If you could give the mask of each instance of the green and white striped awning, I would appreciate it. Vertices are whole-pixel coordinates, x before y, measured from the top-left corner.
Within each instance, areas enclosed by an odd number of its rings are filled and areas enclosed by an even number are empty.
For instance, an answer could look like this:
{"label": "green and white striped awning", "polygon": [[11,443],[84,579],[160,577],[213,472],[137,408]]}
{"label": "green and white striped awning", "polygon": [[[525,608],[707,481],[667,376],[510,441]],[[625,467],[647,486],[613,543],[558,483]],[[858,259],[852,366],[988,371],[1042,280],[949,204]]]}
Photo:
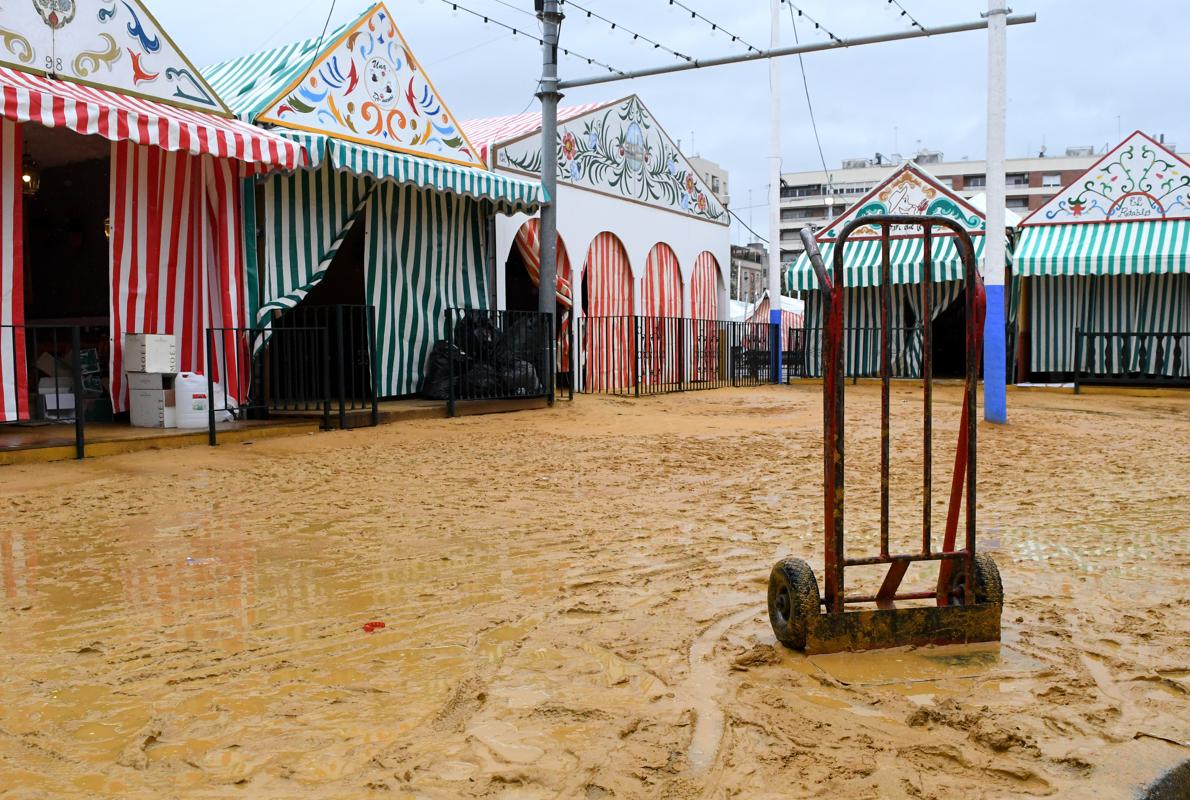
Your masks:
{"label": "green and white striped awning", "polygon": [[1154,220],[1130,222],[1086,223],[1027,226],[1020,228],[1015,261],[1017,274],[1024,276],[1112,275],[1182,273],[1190,272],[1190,220]]}
{"label": "green and white striped awning", "polygon": [[[857,239],[844,243],[844,285],[849,288],[880,285],[881,239]],[[919,237],[891,239],[889,262],[893,284],[913,284],[920,282],[924,255],[923,239]],[[963,279],[962,262],[953,236],[935,236],[932,241],[932,276],[935,283]],[[791,291],[818,290],[818,281],[808,257],[804,252],[796,262],[786,267],[786,289]],[[819,243],[820,251],[828,271],[833,271],[835,242]],[[982,271],[984,235],[972,237],[977,267]]]}
{"label": "green and white striped awning", "polygon": [[402,185],[410,185],[493,202],[498,212],[506,214],[523,213],[531,214],[540,208],[547,195],[540,182],[511,176],[482,169],[453,164],[349,142],[317,134],[298,133],[276,129],[276,133],[301,143],[308,153],[311,169],[317,169],[327,158],[333,168]]}

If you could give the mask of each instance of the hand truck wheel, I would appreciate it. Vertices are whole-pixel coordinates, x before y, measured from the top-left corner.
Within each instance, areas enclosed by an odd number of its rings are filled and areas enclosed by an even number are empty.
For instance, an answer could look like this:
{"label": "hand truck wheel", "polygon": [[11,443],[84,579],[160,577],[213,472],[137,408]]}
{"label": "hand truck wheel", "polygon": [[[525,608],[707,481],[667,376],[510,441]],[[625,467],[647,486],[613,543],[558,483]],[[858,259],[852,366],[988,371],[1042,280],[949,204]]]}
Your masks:
{"label": "hand truck wheel", "polygon": [[[975,603],[1003,606],[1003,590],[999,569],[989,554],[976,553],[974,567],[975,587]],[[965,592],[965,572],[959,562],[955,564],[951,577],[948,599],[949,604],[956,605],[962,602]]]}
{"label": "hand truck wheel", "polygon": [[771,625],[778,641],[789,648],[800,650],[805,648],[809,620],[820,613],[820,597],[818,584],[810,566],[801,559],[787,558],[778,562],[771,571],[768,587],[768,612]]}

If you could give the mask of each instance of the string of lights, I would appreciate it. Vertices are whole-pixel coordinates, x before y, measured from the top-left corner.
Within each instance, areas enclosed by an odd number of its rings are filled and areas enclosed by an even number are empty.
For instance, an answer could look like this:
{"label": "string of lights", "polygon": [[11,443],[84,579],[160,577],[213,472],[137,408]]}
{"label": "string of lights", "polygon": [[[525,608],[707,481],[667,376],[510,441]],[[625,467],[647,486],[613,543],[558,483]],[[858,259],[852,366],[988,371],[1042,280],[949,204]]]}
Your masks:
{"label": "string of lights", "polygon": [[752,45],[739,36],[729,31],[678,0],[668,0],[669,6],[676,6],[691,14],[691,19],[698,19],[709,25],[713,31],[717,31],[729,36],[732,42],[738,42],[742,44],[751,52],[762,53],[760,49]]}
{"label": "string of lights", "polygon": [[[528,31],[505,23],[486,14],[472,10],[452,0],[440,0],[446,5],[450,5],[455,12],[461,11],[482,20],[486,24],[492,24],[510,31],[514,36],[521,35],[534,42],[544,45],[544,41],[539,37]],[[605,69],[612,73],[623,74],[623,71],[598,60],[566,48],[560,48],[563,54],[568,56],[586,61],[590,65],[597,66]]]}
{"label": "string of lights", "polygon": [[895,5],[900,11],[900,16],[907,18],[911,25],[922,31],[926,30],[904,7],[899,0],[887,0],[889,5]]}
{"label": "string of lights", "polygon": [[779,0],[783,4],[787,4],[791,13],[796,11],[797,16],[803,17],[808,21],[813,24],[814,28],[820,30],[828,36],[834,42],[842,43],[842,40],[815,19],[806,13],[791,0]]}
{"label": "string of lights", "polygon": [[644,35],[631,30],[616,22],[571,0],[562,0],[565,4],[585,14],[587,18],[595,18],[609,25],[613,31],[618,30],[632,37],[633,41],[640,41],[650,45],[655,49],[659,49],[686,61],[693,61],[692,57],[674,50]]}

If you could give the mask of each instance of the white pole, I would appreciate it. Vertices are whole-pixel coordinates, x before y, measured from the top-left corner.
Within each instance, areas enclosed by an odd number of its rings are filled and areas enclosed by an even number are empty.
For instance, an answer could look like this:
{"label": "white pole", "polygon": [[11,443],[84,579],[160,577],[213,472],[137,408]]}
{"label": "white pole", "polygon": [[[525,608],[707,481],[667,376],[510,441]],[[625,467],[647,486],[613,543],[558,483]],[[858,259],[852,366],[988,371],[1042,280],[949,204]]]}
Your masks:
{"label": "white pole", "polygon": [[[781,288],[780,195],[781,173],[780,144],[780,82],[779,61],[773,58],[769,63],[770,77],[770,127],[769,246],[768,291],[770,302],[770,324],[776,327],[772,344],[773,382],[781,382],[781,345],[779,338],[781,315]],[[779,46],[780,0],[770,0],[771,22],[770,48],[775,49]]]}
{"label": "white pole", "polygon": [[1006,19],[1008,12],[1003,0],[989,0],[988,25],[987,157],[986,164],[987,218],[984,277],[987,294],[987,314],[984,335],[984,411],[987,422],[1007,423],[1006,391],[1005,282],[1005,213],[1006,197],[1005,174],[1006,96]]}

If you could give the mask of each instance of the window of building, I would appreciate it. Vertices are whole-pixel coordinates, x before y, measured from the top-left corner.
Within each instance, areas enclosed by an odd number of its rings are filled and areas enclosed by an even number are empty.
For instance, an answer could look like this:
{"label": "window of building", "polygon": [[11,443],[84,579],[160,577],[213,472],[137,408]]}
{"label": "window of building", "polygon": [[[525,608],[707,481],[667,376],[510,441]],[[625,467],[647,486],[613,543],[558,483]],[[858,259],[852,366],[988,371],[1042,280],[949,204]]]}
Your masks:
{"label": "window of building", "polygon": [[1010,187],[1021,187],[1028,186],[1028,181],[1029,177],[1027,173],[1010,173],[1006,175],[1006,185]]}
{"label": "window of building", "polygon": [[1044,174],[1042,180],[1042,186],[1049,188],[1061,188],[1061,174]]}
{"label": "window of building", "polygon": [[718,176],[712,176],[711,185],[712,191],[716,193],[720,192],[720,182]]}
{"label": "window of building", "polygon": [[986,187],[986,175],[968,175],[963,177],[964,188],[969,188]]}
{"label": "window of building", "polygon": [[821,185],[803,185],[799,186],[782,186],[781,191],[781,197],[786,198],[795,198],[815,196],[821,194],[822,189]]}
{"label": "window of building", "polygon": [[1013,209],[1023,209],[1028,208],[1028,197],[1010,197],[1006,199],[1006,207]]}

